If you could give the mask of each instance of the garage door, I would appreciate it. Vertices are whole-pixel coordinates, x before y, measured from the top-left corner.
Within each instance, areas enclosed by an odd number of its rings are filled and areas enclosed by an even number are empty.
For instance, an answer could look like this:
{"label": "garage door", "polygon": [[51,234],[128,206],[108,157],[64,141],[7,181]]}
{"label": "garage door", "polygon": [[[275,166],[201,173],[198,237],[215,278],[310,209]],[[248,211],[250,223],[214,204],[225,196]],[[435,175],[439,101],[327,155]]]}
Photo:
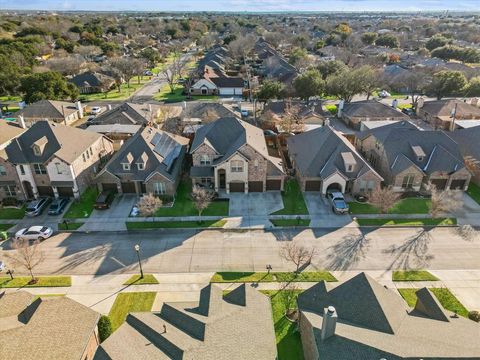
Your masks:
{"label": "garage door", "polygon": [[101,183],[103,191],[110,191],[116,193],[118,192],[117,184],[113,183]]}
{"label": "garage door", "polygon": [[439,190],[444,190],[447,184],[448,179],[435,179],[431,180],[432,185],[433,185]]}
{"label": "garage door", "polygon": [[53,188],[50,186],[38,186],[37,188],[40,196],[49,196],[53,197],[54,195]]}
{"label": "garage door", "polygon": [[267,180],[266,183],[266,190],[269,191],[277,190],[277,191],[281,190],[281,180]]}
{"label": "garage door", "polygon": [[73,189],[72,187],[57,187],[57,190],[60,197],[72,197],[74,196]]}
{"label": "garage door", "polygon": [[463,190],[466,184],[466,180],[460,179],[456,179],[458,180],[452,180],[450,187],[450,189],[455,190]]}
{"label": "garage door", "polygon": [[321,189],[321,181],[306,181],[305,186],[305,191],[320,191]]}
{"label": "garage door", "polygon": [[263,182],[259,181],[252,181],[248,183],[248,191],[251,192],[263,192]]}
{"label": "garage door", "polygon": [[135,183],[133,182],[122,182],[121,184],[122,192],[125,193],[136,193]]}
{"label": "garage door", "polygon": [[229,188],[230,188],[230,192],[244,192],[245,188],[245,183],[241,182],[231,182]]}

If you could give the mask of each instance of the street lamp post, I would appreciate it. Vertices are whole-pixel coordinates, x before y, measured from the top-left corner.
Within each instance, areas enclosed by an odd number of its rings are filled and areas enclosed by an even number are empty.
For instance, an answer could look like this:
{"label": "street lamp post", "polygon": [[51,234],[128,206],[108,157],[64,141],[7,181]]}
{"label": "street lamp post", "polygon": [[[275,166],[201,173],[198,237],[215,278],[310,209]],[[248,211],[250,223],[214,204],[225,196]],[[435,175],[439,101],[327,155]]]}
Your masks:
{"label": "street lamp post", "polygon": [[140,268],[140,274],[141,274],[140,278],[143,279],[144,276],[142,266],[140,257],[139,253],[140,247],[137,243],[134,247],[137,254],[139,266]]}

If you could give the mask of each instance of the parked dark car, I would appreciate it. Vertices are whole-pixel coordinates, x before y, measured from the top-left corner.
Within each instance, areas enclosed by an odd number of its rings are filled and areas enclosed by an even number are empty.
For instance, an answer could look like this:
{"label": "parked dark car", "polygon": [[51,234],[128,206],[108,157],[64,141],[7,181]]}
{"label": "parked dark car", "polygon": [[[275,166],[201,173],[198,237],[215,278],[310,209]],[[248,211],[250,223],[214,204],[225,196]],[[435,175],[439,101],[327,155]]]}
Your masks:
{"label": "parked dark car", "polygon": [[110,191],[102,191],[97,197],[94,207],[95,209],[100,210],[108,209],[110,206],[114,198],[114,193]]}
{"label": "parked dark car", "polygon": [[406,108],[402,109],[402,112],[407,115],[409,116],[413,116],[415,115],[415,111],[413,109],[409,108]]}
{"label": "parked dark car", "polygon": [[50,215],[57,215],[61,214],[70,200],[67,198],[56,198],[58,199],[54,199],[51,204],[48,213]]}
{"label": "parked dark car", "polygon": [[44,198],[40,198],[36,200],[34,200],[28,203],[26,209],[26,215],[30,217],[34,217],[40,215],[43,211],[48,205],[51,201],[51,198],[45,197]]}
{"label": "parked dark car", "polygon": [[332,211],[337,214],[348,214],[349,208],[347,203],[346,202],[342,193],[337,191],[333,191],[335,192],[329,192],[327,193],[327,197],[330,202],[332,207]]}

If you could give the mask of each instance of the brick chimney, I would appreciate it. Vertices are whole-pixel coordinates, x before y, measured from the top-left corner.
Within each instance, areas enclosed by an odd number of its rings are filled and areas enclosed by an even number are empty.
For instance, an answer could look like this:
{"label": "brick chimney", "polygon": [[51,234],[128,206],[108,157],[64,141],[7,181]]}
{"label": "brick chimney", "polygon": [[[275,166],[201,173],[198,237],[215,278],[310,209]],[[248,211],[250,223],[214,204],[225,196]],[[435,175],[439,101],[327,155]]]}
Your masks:
{"label": "brick chimney", "polygon": [[335,333],[337,318],[338,317],[335,309],[333,306],[329,306],[329,307],[324,309],[324,311],[321,332],[321,340],[325,340],[334,335]]}

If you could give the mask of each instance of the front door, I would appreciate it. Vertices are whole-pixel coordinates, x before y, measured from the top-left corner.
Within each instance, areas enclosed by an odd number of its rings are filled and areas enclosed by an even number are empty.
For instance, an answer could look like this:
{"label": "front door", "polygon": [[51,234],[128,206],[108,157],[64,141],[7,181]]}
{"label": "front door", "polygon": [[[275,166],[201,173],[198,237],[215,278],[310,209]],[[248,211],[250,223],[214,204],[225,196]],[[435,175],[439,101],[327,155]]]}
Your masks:
{"label": "front door", "polygon": [[23,186],[27,199],[31,199],[34,198],[33,189],[31,183],[28,181],[23,181]]}
{"label": "front door", "polygon": [[221,189],[225,189],[226,187],[226,175],[225,170],[221,169],[218,171],[219,181],[219,188]]}

